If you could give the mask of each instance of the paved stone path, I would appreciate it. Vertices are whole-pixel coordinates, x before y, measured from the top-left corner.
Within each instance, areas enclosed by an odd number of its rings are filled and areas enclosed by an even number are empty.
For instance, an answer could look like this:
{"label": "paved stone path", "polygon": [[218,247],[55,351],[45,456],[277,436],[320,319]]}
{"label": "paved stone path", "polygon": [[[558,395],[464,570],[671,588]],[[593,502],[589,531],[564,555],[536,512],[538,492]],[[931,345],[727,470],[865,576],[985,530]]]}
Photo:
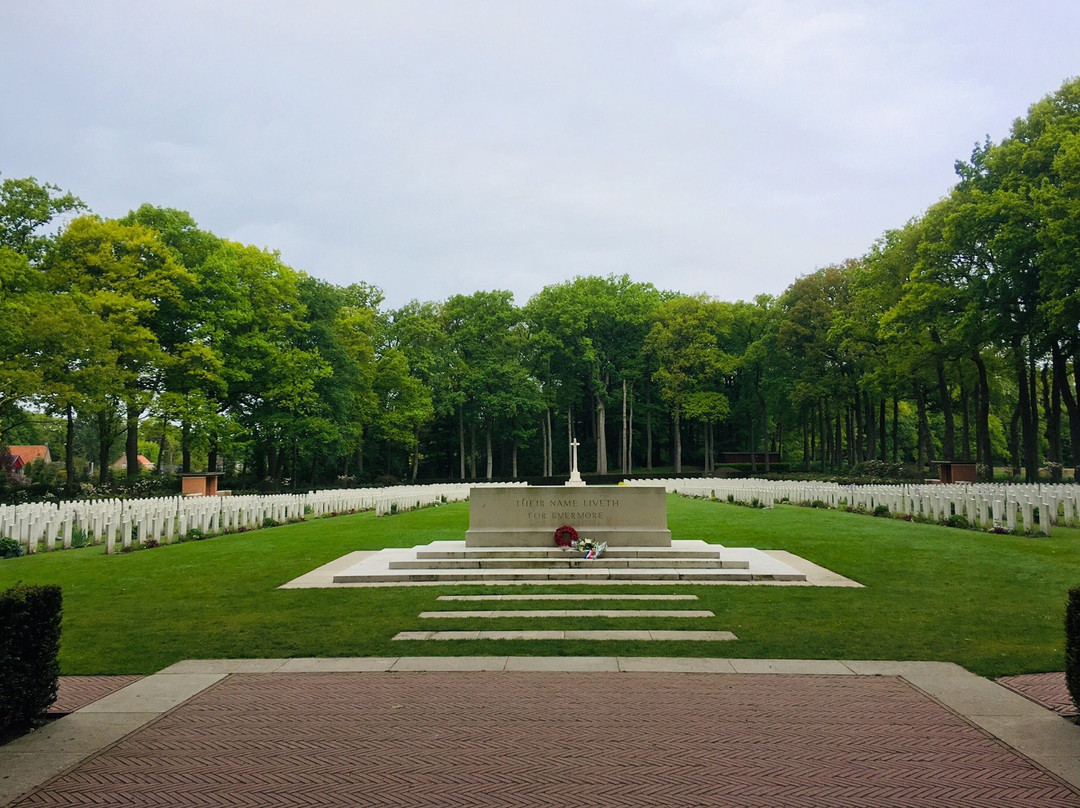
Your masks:
{"label": "paved stone path", "polygon": [[[160,715],[31,793],[19,806],[316,806],[328,805],[522,806],[674,806],[712,804],[730,806],[1080,806],[1080,792],[941,703],[956,703],[985,714],[999,692],[1007,697],[999,711],[1013,722],[1033,716],[1043,737],[1062,731],[1053,748],[1072,761],[1080,752],[1074,726],[959,668],[935,663],[896,663],[896,675],[859,675],[862,670],[888,671],[885,663],[495,657],[364,660],[263,660],[183,663],[132,686],[127,705],[121,693],[108,698],[116,711],[160,709]],[[681,672],[726,670],[820,670],[820,674]],[[177,684],[190,689],[173,697],[165,693]]]}

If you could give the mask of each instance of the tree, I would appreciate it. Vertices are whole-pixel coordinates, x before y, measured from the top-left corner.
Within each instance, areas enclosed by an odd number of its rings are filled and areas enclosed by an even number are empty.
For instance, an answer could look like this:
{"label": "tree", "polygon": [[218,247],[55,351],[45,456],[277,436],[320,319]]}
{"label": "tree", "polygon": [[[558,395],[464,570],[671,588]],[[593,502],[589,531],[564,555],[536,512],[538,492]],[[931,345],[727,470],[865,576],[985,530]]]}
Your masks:
{"label": "tree", "polygon": [[[137,468],[139,418],[156,392],[164,355],[154,330],[156,314],[162,306],[174,305],[183,297],[183,288],[195,282],[193,276],[176,262],[172,252],[153,231],[140,225],[127,225],[93,216],[74,219],[57,239],[48,257],[47,274],[51,288],[58,293],[71,295],[74,301],[103,322],[107,344],[116,357],[116,387],[94,405],[103,429],[110,420],[106,411],[118,400],[125,407],[125,427],[128,436],[126,453],[129,475]],[[100,435],[99,457],[101,480],[107,479],[111,434]]]}
{"label": "tree", "polygon": [[788,288],[778,301],[780,321],[776,339],[786,375],[792,382],[791,396],[796,405],[816,409],[816,424],[812,424],[818,438],[822,471],[829,466],[839,469],[849,457],[843,446],[843,426],[846,421],[856,381],[841,349],[839,336],[835,328],[837,318],[850,304],[849,266],[830,266],[799,279]]}
{"label": "tree", "polygon": [[24,256],[33,265],[41,263],[53,235],[42,232],[58,218],[66,214],[85,211],[86,207],[82,201],[52,184],[42,184],[32,177],[18,179],[7,178],[0,183],[0,246],[6,247]]}
{"label": "tree", "polygon": [[480,429],[485,442],[486,479],[494,476],[494,444],[496,437],[514,442],[527,433],[521,420],[535,408],[536,383],[523,369],[521,313],[513,303],[513,294],[505,290],[452,296],[442,307],[442,319],[453,356],[451,372],[459,379],[460,393],[457,397],[459,421],[459,442],[464,456],[465,426],[469,425],[469,475],[476,477],[476,430]]}
{"label": "tree", "polygon": [[609,465],[607,408],[621,402],[618,462],[627,473],[631,464],[632,426],[629,419],[635,386],[647,377],[642,348],[652,323],[653,313],[663,296],[650,284],[635,283],[627,275],[606,277],[587,276],[544,288],[526,307],[526,315],[541,365],[536,371],[545,395],[545,443],[550,444],[550,409],[572,411],[587,403],[591,409],[597,473],[606,475]]}
{"label": "tree", "polygon": [[40,367],[33,352],[26,350],[31,337],[36,332],[35,323],[43,311],[47,310],[48,300],[41,287],[40,279],[25,256],[8,247],[0,247],[0,320],[4,325],[0,330],[0,439],[6,427],[18,411],[17,406],[39,391],[42,383]]}
{"label": "tree", "polygon": [[716,389],[718,378],[734,369],[735,359],[722,351],[718,342],[719,335],[730,331],[730,310],[703,296],[674,298],[661,303],[656,309],[656,320],[645,341],[644,350],[655,358],[658,367],[654,374],[661,396],[671,411],[674,425],[674,471],[679,474],[682,469],[682,417],[719,420],[727,416],[728,404],[726,396]]}

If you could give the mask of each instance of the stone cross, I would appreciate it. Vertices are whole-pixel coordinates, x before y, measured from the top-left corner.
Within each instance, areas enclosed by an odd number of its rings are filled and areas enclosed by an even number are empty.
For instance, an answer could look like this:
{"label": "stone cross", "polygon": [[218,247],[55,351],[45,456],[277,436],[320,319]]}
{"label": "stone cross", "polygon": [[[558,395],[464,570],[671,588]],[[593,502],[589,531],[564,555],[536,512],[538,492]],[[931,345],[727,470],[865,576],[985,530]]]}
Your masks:
{"label": "stone cross", "polygon": [[569,480],[565,485],[580,486],[586,484],[582,480],[578,468],[578,464],[577,449],[580,444],[575,438],[570,442],[571,456],[571,467]]}

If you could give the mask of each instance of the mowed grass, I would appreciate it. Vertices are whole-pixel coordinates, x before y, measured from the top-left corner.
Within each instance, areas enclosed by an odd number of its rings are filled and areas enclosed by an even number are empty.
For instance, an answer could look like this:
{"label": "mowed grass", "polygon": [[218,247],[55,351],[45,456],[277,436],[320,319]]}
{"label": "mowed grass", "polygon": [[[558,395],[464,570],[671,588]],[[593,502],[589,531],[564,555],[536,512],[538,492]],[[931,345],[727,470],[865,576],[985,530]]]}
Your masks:
{"label": "mowed grass", "polygon": [[[787,550],[866,585],[863,589],[765,586],[475,587],[412,587],[281,590],[276,587],[350,551],[462,538],[468,522],[467,502],[379,518],[368,512],[110,556],[100,546],[0,561],[0,588],[20,581],[61,584],[65,595],[61,665],[64,674],[149,673],[185,658],[226,658],[475,654],[722,656],[741,657],[940,660],[953,662],[987,676],[1063,669],[1064,605],[1068,587],[1080,584],[1080,530],[1059,528],[1051,538],[1035,539],[994,535],[844,513],[784,506],[770,512],[672,496],[668,498],[669,524],[676,539],[702,539],[727,545]],[[700,601],[651,605],[657,608],[712,609],[715,619],[577,619],[554,621],[508,618],[496,620],[419,620],[420,611],[477,608],[478,604],[436,601],[439,594],[576,592],[696,594]],[[399,630],[478,629],[552,628],[667,628],[732,630],[740,639],[728,643],[468,641],[405,643],[390,640]],[[506,602],[498,608],[545,608],[534,603]],[[644,604],[608,602],[602,606],[640,608]],[[587,608],[597,604],[557,604]]]}

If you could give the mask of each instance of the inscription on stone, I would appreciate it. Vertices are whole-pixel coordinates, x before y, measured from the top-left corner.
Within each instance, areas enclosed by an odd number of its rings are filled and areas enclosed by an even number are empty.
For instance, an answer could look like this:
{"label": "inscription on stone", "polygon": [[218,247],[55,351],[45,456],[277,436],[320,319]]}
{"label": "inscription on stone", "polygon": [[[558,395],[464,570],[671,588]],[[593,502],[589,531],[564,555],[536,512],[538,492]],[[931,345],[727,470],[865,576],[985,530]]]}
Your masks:
{"label": "inscription on stone", "polygon": [[569,491],[564,487],[485,487],[472,489],[470,497],[470,528],[466,535],[467,546],[544,546],[551,542],[555,528],[565,525],[573,526],[583,536],[609,542],[613,546],[623,545],[670,546],[670,533],[667,529],[665,491],[659,487],[590,486]]}
{"label": "inscription on stone", "polygon": [[525,519],[529,521],[560,521],[571,522],[575,520],[600,520],[609,516],[605,511],[619,507],[619,500],[615,498],[598,498],[582,497],[571,499],[562,498],[542,499],[520,499],[515,502],[515,507],[524,512]]}

